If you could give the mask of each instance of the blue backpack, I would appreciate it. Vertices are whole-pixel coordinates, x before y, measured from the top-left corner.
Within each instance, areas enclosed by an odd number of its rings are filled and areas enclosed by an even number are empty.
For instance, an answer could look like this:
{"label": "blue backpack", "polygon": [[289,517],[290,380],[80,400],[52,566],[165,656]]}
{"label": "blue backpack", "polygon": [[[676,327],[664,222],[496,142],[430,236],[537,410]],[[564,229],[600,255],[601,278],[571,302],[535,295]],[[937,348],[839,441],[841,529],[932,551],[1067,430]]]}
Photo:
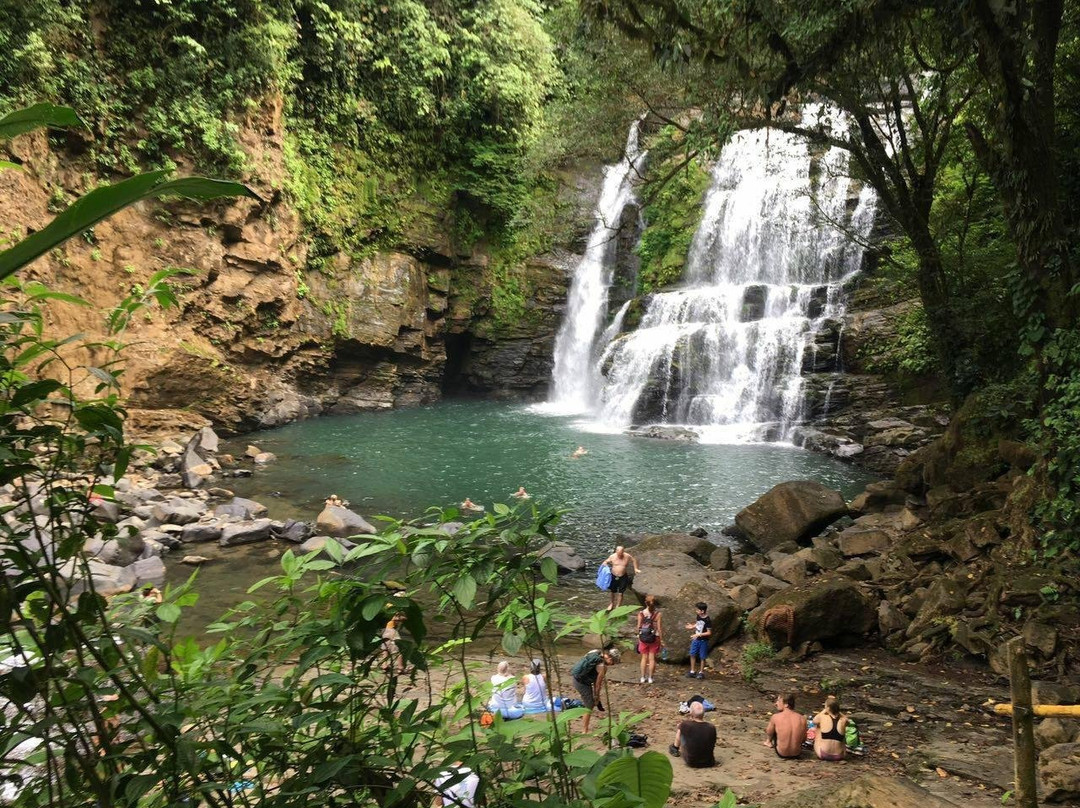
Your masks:
{"label": "blue backpack", "polygon": [[607,591],[610,590],[612,579],[612,575],[611,568],[606,564],[601,564],[597,572],[596,579],[596,585],[599,589]]}

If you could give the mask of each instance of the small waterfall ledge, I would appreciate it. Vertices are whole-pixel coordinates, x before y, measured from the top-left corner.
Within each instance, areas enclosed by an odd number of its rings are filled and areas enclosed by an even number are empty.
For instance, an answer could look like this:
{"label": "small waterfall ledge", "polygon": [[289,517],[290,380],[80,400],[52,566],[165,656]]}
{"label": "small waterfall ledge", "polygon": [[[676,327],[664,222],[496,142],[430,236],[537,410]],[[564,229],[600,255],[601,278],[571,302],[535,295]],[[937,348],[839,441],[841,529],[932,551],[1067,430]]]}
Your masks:
{"label": "small waterfall ledge", "polygon": [[[603,267],[608,254],[591,246],[576,270],[557,350],[551,406],[565,412],[589,413],[604,430],[651,424],[689,426],[710,442],[791,441],[795,428],[807,418],[803,373],[837,369],[837,342],[845,307],[845,285],[862,269],[863,247],[874,225],[876,196],[848,176],[848,153],[836,147],[816,154],[804,139],[775,130],[755,130],[738,133],[718,156],[680,288],[650,295],[636,330],[621,333],[623,308],[604,329],[611,272]],[[632,193],[631,183],[608,189],[621,165],[608,170],[596,224],[617,220],[618,211],[602,207]],[[802,111],[805,124],[818,126],[822,120],[839,132],[844,125],[825,107],[811,104]],[[627,174],[638,154],[628,146]],[[630,135],[636,147],[636,127]]]}

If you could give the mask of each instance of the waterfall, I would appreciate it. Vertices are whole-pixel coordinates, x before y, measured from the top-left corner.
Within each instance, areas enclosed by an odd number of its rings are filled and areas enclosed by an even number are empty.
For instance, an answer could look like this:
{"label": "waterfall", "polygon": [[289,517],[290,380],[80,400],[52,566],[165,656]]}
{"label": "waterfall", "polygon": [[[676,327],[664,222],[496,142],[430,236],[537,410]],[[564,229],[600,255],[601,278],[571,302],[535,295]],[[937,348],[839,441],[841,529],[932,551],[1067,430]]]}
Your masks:
{"label": "waterfall", "polygon": [[[861,267],[864,242],[874,222],[875,195],[867,188],[857,190],[848,176],[848,153],[836,147],[815,155],[804,139],[775,130],[739,132],[720,154],[705,201],[702,219],[691,246],[682,288],[652,295],[637,330],[614,338],[593,363],[593,341],[606,298],[599,288],[590,302],[571,303],[557,350],[566,350],[563,332],[572,333],[581,350],[572,360],[574,376],[561,388],[557,370],[556,393],[593,407],[601,421],[613,426],[657,422],[709,427],[723,440],[786,439],[803,414],[803,359],[815,364],[814,334],[843,315],[843,284]],[[825,108],[815,104],[804,109],[805,126],[830,125],[839,133],[843,125]],[[571,360],[556,353],[556,369],[570,370]],[[590,282],[602,287],[599,260]],[[860,239],[852,241],[841,228],[853,231]],[[601,369],[605,370],[602,386],[595,387]],[[578,276],[570,295],[578,291]]]}
{"label": "waterfall", "polygon": [[[598,345],[605,345],[619,330],[609,328],[602,341],[597,339],[607,313],[609,288],[612,282],[615,241],[623,208],[634,199],[633,187],[645,155],[639,153],[637,120],[630,127],[623,160],[605,168],[602,189],[595,213],[595,223],[588,239],[585,252],[574,270],[568,297],[567,310],[556,338],[553,375],[553,387],[546,410],[573,413],[591,411],[598,395],[601,379],[596,360]],[[625,305],[617,318],[620,324]]]}

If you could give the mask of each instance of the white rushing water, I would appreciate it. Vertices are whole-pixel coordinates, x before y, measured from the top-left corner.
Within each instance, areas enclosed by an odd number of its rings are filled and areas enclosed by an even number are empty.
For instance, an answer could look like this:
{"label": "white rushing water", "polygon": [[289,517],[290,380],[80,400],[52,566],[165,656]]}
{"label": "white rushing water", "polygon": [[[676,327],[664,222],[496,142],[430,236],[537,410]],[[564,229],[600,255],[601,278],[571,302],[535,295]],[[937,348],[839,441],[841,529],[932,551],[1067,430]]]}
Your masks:
{"label": "white rushing water", "polygon": [[[862,267],[862,243],[873,227],[875,198],[869,189],[858,190],[848,176],[848,153],[836,147],[816,157],[803,139],[774,130],[741,132],[724,148],[713,171],[701,222],[691,246],[682,288],[652,295],[637,330],[620,336],[615,322],[607,329],[599,358],[592,343],[576,369],[577,378],[564,380],[559,374],[568,367],[556,355],[555,398],[569,386],[606,429],[642,423],[682,424],[697,427],[705,439],[723,442],[786,438],[803,416],[803,366],[806,352],[814,350],[813,336],[827,321],[843,317],[843,284]],[[829,111],[817,105],[804,109],[804,124],[842,126],[828,121]],[[597,334],[601,324],[596,321],[582,333]],[[606,289],[590,292],[606,303]],[[576,276],[570,298],[579,290]],[[568,310],[580,311],[572,298]],[[845,229],[860,237],[851,240]]]}
{"label": "white rushing water", "polygon": [[[614,321],[601,336],[608,307],[608,294],[612,281],[615,240],[623,210],[634,198],[634,184],[646,155],[639,153],[638,124],[635,120],[630,129],[623,158],[619,163],[605,167],[603,186],[595,213],[595,223],[588,239],[585,253],[574,270],[565,315],[556,339],[552,392],[545,410],[549,412],[572,413],[590,412],[594,407],[601,384],[596,352],[618,333],[618,326]],[[625,311],[625,305],[615,319],[620,323]]]}

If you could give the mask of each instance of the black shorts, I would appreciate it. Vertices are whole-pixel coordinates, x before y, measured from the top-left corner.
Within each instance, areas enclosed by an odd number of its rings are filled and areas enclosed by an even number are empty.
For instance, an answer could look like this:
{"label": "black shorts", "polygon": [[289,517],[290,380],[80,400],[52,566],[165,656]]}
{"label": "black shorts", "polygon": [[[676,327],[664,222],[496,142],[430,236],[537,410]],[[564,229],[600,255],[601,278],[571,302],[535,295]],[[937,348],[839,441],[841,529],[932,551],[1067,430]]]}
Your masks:
{"label": "black shorts", "polygon": [[574,685],[580,695],[584,706],[590,709],[595,708],[595,697],[594,684],[585,682],[575,677],[573,679]]}
{"label": "black shorts", "polygon": [[624,593],[628,588],[632,580],[631,576],[627,575],[623,575],[621,576],[613,576],[609,589],[612,593]]}

